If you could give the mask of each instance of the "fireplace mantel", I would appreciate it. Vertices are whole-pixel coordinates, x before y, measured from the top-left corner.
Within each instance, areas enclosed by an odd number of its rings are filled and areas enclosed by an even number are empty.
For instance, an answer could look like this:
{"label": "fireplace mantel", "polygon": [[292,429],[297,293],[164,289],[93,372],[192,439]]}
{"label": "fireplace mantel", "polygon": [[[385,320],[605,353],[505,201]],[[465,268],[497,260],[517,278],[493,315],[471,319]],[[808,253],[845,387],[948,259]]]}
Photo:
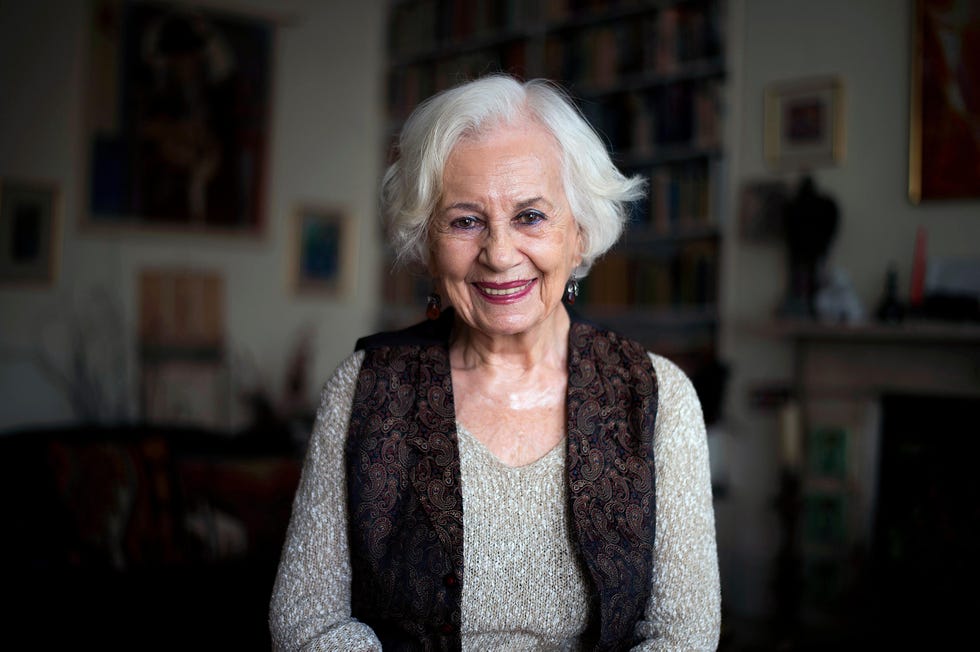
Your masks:
{"label": "fireplace mantel", "polygon": [[952,395],[980,395],[980,325],[929,321],[909,321],[898,324],[867,323],[858,325],[828,324],[812,321],[775,321],[754,329],[760,334],[790,342],[794,348],[794,385],[801,398],[832,397],[865,397],[897,392]]}

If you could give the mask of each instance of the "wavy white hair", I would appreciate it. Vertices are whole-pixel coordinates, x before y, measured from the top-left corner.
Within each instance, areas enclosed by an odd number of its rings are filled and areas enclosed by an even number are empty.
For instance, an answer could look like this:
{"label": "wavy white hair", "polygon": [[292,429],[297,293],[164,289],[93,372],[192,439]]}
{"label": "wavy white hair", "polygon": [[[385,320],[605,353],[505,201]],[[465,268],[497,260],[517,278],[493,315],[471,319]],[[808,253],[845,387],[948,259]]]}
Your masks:
{"label": "wavy white hair", "polygon": [[614,165],[603,142],[565,93],[550,81],[538,79],[522,83],[507,75],[495,74],[462,84],[433,96],[418,106],[406,122],[399,138],[397,160],[387,168],[382,184],[382,210],[397,264],[429,264],[428,234],[429,224],[439,201],[444,167],[453,149],[462,137],[483,135],[501,124],[511,124],[522,119],[535,120],[551,133],[561,149],[564,189],[575,219],[582,231],[585,247],[582,264],[575,270],[576,277],[584,277],[595,260],[615,244],[622,233],[627,217],[627,203],[643,196],[645,181],[642,177],[625,177]]}

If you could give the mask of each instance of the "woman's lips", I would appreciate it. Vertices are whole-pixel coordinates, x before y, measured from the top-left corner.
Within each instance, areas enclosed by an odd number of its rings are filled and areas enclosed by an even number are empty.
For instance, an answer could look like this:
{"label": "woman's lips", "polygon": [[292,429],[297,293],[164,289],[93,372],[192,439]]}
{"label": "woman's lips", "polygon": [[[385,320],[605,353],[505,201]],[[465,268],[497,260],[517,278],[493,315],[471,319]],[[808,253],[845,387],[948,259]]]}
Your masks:
{"label": "woman's lips", "polygon": [[473,284],[481,295],[487,300],[494,303],[509,303],[520,299],[527,295],[536,283],[537,279],[532,279],[501,283],[477,282]]}

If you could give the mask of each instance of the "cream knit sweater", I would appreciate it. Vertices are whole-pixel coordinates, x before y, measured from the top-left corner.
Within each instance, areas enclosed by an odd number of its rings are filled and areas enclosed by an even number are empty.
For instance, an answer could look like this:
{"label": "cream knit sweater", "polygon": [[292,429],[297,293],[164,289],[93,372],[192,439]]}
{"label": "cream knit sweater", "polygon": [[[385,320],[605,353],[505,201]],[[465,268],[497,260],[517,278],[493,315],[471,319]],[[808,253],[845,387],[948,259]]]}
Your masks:
{"label": "cream knit sweater", "polygon": [[[581,564],[574,554],[566,503],[564,441],[535,463],[519,468],[505,466],[463,426],[458,423],[463,501],[464,565],[466,571],[462,599],[462,645],[464,650],[576,650],[587,619],[587,586]],[[651,353],[659,384],[659,402],[654,442],[657,512],[651,599],[637,631],[645,640],[636,650],[715,650],[720,628],[720,592],[705,429],[698,399],[689,380],[673,363]],[[325,386],[286,537],[270,609],[270,627],[275,650],[379,651],[382,647],[369,627],[351,618],[344,466],[344,446],[354,389],[363,356],[359,351],[343,362]]]}

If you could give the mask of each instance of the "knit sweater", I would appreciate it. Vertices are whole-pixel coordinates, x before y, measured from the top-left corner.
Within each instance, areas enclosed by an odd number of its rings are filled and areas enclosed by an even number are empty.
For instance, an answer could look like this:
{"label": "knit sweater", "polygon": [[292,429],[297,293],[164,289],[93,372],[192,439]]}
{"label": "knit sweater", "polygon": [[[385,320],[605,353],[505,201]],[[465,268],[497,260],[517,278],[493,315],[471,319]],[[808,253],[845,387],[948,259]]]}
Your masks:
{"label": "knit sweater", "polygon": [[[463,583],[461,636],[464,650],[576,650],[588,616],[588,587],[581,562],[574,552],[566,498],[564,441],[537,462],[518,468],[505,466],[462,425],[458,423],[464,520],[463,545],[466,579]],[[715,650],[720,626],[720,593],[705,430],[696,392],[683,372],[665,358],[650,354],[658,379],[658,410],[654,441],[657,511],[651,596],[639,627],[641,650]],[[351,572],[347,537],[344,449],[353,393],[364,354],[358,351],[343,362],[325,386],[286,537],[270,609],[270,626],[274,649],[380,651],[381,647],[370,628],[350,617]]]}

